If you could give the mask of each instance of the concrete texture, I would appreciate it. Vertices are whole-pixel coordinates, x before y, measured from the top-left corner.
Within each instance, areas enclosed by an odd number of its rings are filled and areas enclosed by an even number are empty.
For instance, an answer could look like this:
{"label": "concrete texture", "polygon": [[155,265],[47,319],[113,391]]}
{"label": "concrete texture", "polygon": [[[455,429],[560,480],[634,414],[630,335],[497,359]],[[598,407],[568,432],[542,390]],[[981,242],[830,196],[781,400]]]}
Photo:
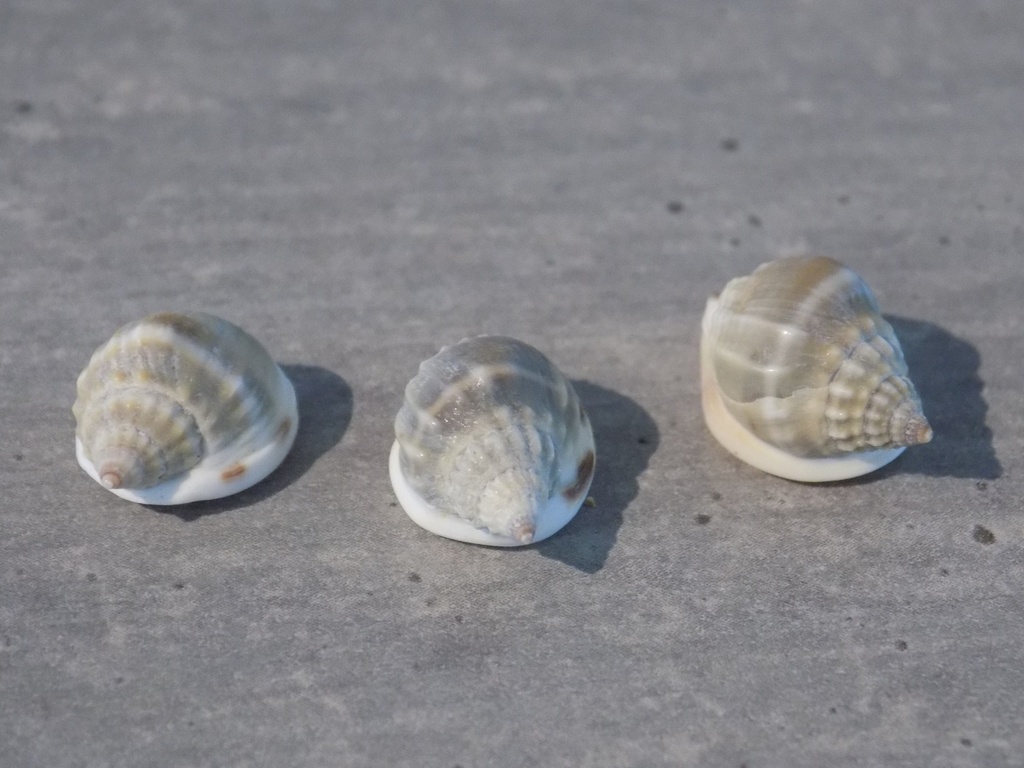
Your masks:
{"label": "concrete texture", "polygon": [[[0,764],[6,767],[193,766],[701,766],[705,767],[1024,766],[1024,415],[1024,320],[1024,5],[1017,0],[645,2],[504,2],[8,0],[0,6],[0,424]],[[803,251],[836,255],[864,274],[895,321],[937,437],[864,480],[811,488],[766,476],[733,460],[705,432],[699,411],[696,334],[706,295],[767,259]],[[419,362],[442,345],[482,331],[515,335],[543,349],[576,382],[598,432],[597,503],[552,540],[516,552],[443,541],[415,527],[394,503],[385,466],[402,389]],[[120,324],[159,309],[204,309],[239,323],[264,342],[298,385],[303,422],[293,456],[265,483],[226,501],[163,510],[124,503],[88,479],[73,459],[73,382],[90,355]]]}

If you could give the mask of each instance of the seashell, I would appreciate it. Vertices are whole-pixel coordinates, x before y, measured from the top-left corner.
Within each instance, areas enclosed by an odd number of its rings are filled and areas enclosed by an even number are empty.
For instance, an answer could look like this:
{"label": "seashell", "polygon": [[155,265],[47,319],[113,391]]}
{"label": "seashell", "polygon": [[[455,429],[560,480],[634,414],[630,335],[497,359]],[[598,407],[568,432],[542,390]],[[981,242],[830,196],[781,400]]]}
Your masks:
{"label": "seashell", "polygon": [[396,439],[388,462],[392,484],[403,509],[415,522],[433,533],[465,542],[504,547],[519,546],[543,540],[557,532],[573,518],[586,498],[596,463],[591,424],[570,383],[542,353],[519,340],[496,336],[479,336],[445,348],[421,364],[417,376],[406,386],[405,401],[395,420]]}
{"label": "seashell", "polygon": [[79,463],[93,479],[122,498],[145,504],[177,504],[223,497],[248,488],[266,477],[283,461],[294,441],[298,424],[297,400],[291,383],[259,342],[235,325],[209,314],[159,313],[121,327],[93,356],[77,382],[78,397],[72,409],[77,422],[76,451]]}
{"label": "seashell", "polygon": [[761,265],[750,275],[730,281],[719,296],[709,298],[702,323],[701,362],[703,412],[709,430],[729,452],[765,472],[796,481],[819,482],[846,479],[868,473],[894,460],[908,446],[927,442],[933,437],[892,327],[881,315],[874,293],[861,277],[835,260],[822,257],[785,258]]}

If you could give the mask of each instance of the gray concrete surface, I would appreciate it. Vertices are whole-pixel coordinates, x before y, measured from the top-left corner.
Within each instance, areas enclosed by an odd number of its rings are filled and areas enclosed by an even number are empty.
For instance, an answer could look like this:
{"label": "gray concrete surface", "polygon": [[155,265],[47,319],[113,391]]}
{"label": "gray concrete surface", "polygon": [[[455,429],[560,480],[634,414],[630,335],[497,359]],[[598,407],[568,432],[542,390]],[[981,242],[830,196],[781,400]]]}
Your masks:
{"label": "gray concrete surface", "polygon": [[[727,766],[1024,766],[1024,476],[1024,320],[1024,5],[1016,0],[512,2],[6,0],[0,7],[0,425],[0,766],[71,766]],[[695,344],[705,296],[766,259],[804,251],[836,255],[864,274],[894,317],[937,438],[865,480],[811,488],[766,476],[731,459],[704,430],[699,411]],[[515,335],[543,349],[576,381],[597,428],[596,504],[553,540],[519,551],[498,551],[445,541],[416,528],[395,505],[385,467],[403,384],[438,346],[481,331]],[[159,309],[204,309],[238,322],[263,341],[299,385],[303,422],[294,454],[266,483],[231,499],[164,511],[122,502],[88,479],[73,459],[73,382],[93,350],[122,323]]]}

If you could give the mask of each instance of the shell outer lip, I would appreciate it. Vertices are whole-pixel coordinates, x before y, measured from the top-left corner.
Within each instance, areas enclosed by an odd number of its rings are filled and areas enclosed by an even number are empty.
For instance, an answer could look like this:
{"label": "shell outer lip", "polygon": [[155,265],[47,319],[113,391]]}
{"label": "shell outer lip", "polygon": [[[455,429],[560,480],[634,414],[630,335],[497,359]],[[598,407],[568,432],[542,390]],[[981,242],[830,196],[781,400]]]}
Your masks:
{"label": "shell outer lip", "polygon": [[[278,366],[279,384],[278,396],[282,399],[282,414],[290,420],[290,428],[284,438],[272,441],[253,454],[245,458],[246,472],[227,480],[220,476],[226,465],[206,466],[204,461],[182,475],[150,487],[141,489],[111,488],[107,490],[126,500],[147,505],[171,505],[218,499],[246,490],[267,477],[282,463],[294,443],[298,429],[298,408],[294,386]],[[91,478],[102,485],[98,470],[86,456],[81,440],[76,436],[76,456],[80,465]]]}
{"label": "shell outer lip", "polygon": [[717,307],[717,297],[712,297],[708,300],[702,324],[701,354],[702,406],[705,422],[709,430],[722,446],[739,459],[764,472],[793,481],[813,483],[839,481],[861,476],[881,468],[901,455],[907,447],[857,452],[847,456],[816,458],[802,458],[791,455],[753,435],[731,415],[721,399],[705,339],[711,316]]}
{"label": "shell outer lip", "polygon": [[474,526],[467,521],[441,512],[427,502],[411,487],[402,474],[400,458],[401,450],[397,439],[391,449],[389,461],[389,473],[394,491],[404,511],[418,525],[434,534],[462,542],[495,547],[516,547],[529,546],[552,536],[568,524],[576,515],[586,498],[592,481],[592,476],[575,500],[570,502],[556,492],[538,516],[536,532],[531,542],[525,543],[513,538],[496,535]]}

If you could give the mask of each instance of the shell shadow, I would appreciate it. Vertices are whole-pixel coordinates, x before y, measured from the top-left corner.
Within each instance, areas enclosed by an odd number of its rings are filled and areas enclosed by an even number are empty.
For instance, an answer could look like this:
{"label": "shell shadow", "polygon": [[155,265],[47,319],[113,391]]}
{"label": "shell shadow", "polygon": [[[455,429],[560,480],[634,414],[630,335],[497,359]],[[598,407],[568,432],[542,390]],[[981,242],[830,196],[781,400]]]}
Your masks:
{"label": "shell shadow", "polygon": [[556,535],[537,544],[536,548],[543,556],[560,561],[586,573],[595,573],[603,568],[623,521],[623,513],[639,492],[638,480],[659,444],[660,434],[656,424],[647,411],[633,400],[610,389],[585,381],[573,380],[572,384],[589,416],[595,436],[597,463],[595,475],[589,494],[597,502],[595,507],[584,506],[570,524]]}
{"label": "shell shadow", "polygon": [[993,480],[1002,476],[1002,467],[995,453],[991,431],[986,425],[987,405],[982,395],[984,384],[979,375],[980,355],[974,346],[933,323],[896,316],[886,315],[901,343],[912,379],[920,394],[925,413],[934,431],[931,443],[910,448],[896,461],[873,475],[877,478],[889,474],[919,474],[929,476]]}
{"label": "shell shadow", "polygon": [[151,510],[174,515],[187,523],[206,516],[253,505],[279,492],[297,480],[309,470],[320,457],[340,441],[351,419],[353,404],[352,391],[346,382],[336,374],[319,366],[299,365],[280,365],[296,389],[299,415],[299,428],[293,447],[282,464],[266,478],[249,489],[225,498],[172,506],[148,506]]}

